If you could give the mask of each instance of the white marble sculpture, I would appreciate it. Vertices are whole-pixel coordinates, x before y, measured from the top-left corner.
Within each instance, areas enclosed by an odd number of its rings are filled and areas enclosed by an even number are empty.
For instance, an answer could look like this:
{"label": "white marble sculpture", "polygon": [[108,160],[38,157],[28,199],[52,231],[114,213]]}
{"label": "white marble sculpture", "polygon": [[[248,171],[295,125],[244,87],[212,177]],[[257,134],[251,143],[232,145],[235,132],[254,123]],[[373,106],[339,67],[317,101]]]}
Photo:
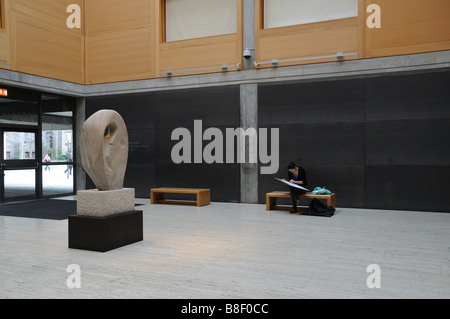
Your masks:
{"label": "white marble sculpture", "polygon": [[128,158],[128,135],[125,123],[120,114],[112,110],[100,110],[88,118],[82,126],[81,135],[81,155],[82,165],[86,172],[91,178],[99,191],[122,189]]}

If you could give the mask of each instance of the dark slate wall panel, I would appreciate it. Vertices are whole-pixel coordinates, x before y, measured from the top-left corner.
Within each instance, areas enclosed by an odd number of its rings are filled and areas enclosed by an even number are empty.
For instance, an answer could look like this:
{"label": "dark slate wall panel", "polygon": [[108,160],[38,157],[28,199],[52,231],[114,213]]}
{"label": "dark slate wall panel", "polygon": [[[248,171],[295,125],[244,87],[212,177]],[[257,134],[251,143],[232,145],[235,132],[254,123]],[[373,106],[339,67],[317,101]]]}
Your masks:
{"label": "dark slate wall panel", "polygon": [[449,192],[450,166],[422,166],[400,165],[388,165],[384,166],[366,166],[366,208],[390,209],[428,211],[450,212],[449,204]]}
{"label": "dark slate wall panel", "polygon": [[450,136],[450,119],[429,119],[423,120],[420,119],[416,120],[392,120],[372,122],[367,123],[366,128],[366,149],[367,165],[373,165],[445,165],[450,163],[450,148],[446,142]]}
{"label": "dark slate wall panel", "polygon": [[[286,163],[293,161],[301,164],[307,169],[310,188],[324,186],[336,192],[338,207],[365,207],[369,208],[448,211],[447,199],[450,161],[449,149],[446,142],[450,137],[450,89],[450,72],[437,72],[378,76],[357,79],[317,81],[306,83],[281,83],[260,85],[258,95],[259,128],[278,128],[280,132],[280,170],[274,175],[259,175],[259,202],[264,204],[266,192],[283,189],[284,185],[273,178],[286,176]],[[173,164],[170,155],[172,148],[178,141],[171,141],[170,136],[173,130],[184,126],[193,134],[194,119],[202,119],[203,130],[217,126],[225,135],[225,128],[236,128],[240,126],[239,103],[239,86],[229,87],[174,91],[87,99],[87,116],[102,108],[116,109],[123,117],[129,129],[130,141],[129,166],[125,183],[128,187],[135,183],[138,196],[148,196],[149,188],[160,186],[206,187],[212,188],[212,199],[216,201],[240,201],[240,164]],[[202,149],[209,142],[202,142]]]}
{"label": "dark slate wall panel", "polygon": [[159,187],[157,183],[155,164],[151,163],[137,163],[129,162],[127,168],[126,175],[124,183],[124,187],[129,188],[135,188],[136,197],[145,198],[150,198],[150,189],[155,187]]}
{"label": "dark slate wall panel", "polygon": [[450,109],[449,105],[450,97],[450,72],[435,72],[437,73],[415,74],[388,76],[382,76],[367,79],[365,88],[366,94],[365,100],[367,121],[397,120],[420,119],[429,119],[450,118]]}
{"label": "dark slate wall panel", "polygon": [[352,80],[330,81],[320,82],[283,84],[265,85],[260,85],[258,94],[259,112],[258,122],[260,127],[273,124],[301,124],[322,123],[359,122],[364,121],[364,110],[363,106],[364,100],[364,80],[360,79]]}
{"label": "dark slate wall panel", "polygon": [[157,106],[157,116],[158,120],[156,124],[158,128],[165,127],[171,128],[184,127],[192,127],[194,124],[194,120],[202,120],[203,127],[216,127],[221,126],[236,127],[240,127],[240,93],[238,85],[229,87],[200,89],[160,92],[156,94],[155,98]]}
{"label": "dark slate wall panel", "polygon": [[156,140],[156,128],[144,129],[132,129],[128,128],[129,142],[129,150],[128,159],[131,163],[140,164],[144,164],[148,163],[148,160],[155,158]]}
{"label": "dark slate wall panel", "polygon": [[366,80],[366,114],[367,118],[366,131],[366,207],[371,208],[442,211],[448,211],[447,195],[450,190],[449,181],[450,149],[447,142],[450,138],[450,90],[448,89],[450,81],[450,72],[434,72],[436,73],[410,74],[372,78]]}
{"label": "dark slate wall panel", "polygon": [[100,109],[110,109],[118,111],[126,123],[128,129],[149,129],[155,127],[156,117],[156,106],[154,100],[154,94],[150,93],[144,94],[132,94],[112,96],[107,96],[88,98],[86,102],[86,117],[88,117]]}
{"label": "dark slate wall panel", "polygon": [[364,187],[364,179],[365,169],[364,165],[330,165],[326,166],[312,166],[307,170],[309,171],[308,176],[311,191],[315,186],[325,187],[331,190],[337,194],[336,199],[338,207],[348,207],[357,208],[364,207],[365,200]]}
{"label": "dark slate wall panel", "polygon": [[[309,172],[310,187],[324,186],[336,192],[338,207],[365,207],[372,208],[449,211],[445,194],[450,191],[448,169],[450,162],[450,149],[447,142],[450,138],[450,91],[448,87],[450,80],[450,71],[429,73],[383,75],[351,80],[317,81],[308,83],[266,84],[259,86],[259,127],[280,128],[280,169],[276,177],[285,177],[285,166],[290,160],[302,164]],[[260,175],[259,180],[259,202],[265,202],[265,193],[282,187],[273,177]]]}
{"label": "dark slate wall panel", "polygon": [[[118,111],[124,119],[129,133],[129,152],[128,165],[124,183],[125,187],[135,187],[137,197],[149,197],[150,188],[165,186],[211,188],[211,199],[215,201],[240,201],[240,185],[239,164],[173,164],[171,156],[172,147],[179,141],[171,141],[171,135],[173,130],[179,127],[187,128],[191,132],[192,146],[194,142],[194,120],[202,120],[203,131],[209,127],[217,127],[225,132],[225,127],[236,128],[240,126],[239,86],[234,87],[212,88],[173,91],[154,93],[98,97],[87,99],[86,115],[89,116],[98,110],[107,108]],[[93,183],[89,180],[88,187],[94,187]],[[201,142],[204,147],[209,142]]]}
{"label": "dark slate wall panel", "polygon": [[[211,188],[211,200],[240,202],[240,169],[239,164],[220,164],[194,163],[194,143],[201,143],[203,149],[210,141],[195,140],[194,131],[194,120],[202,120],[202,133],[209,127],[217,127],[222,131],[225,148],[225,128],[236,128],[240,126],[240,93],[238,86],[175,91],[157,93],[155,99],[157,106],[157,139],[155,160],[157,172],[157,183],[161,186]],[[190,132],[191,140],[191,163],[174,164],[171,157],[172,148],[180,141],[171,139],[171,133],[178,128],[185,128]]]}
{"label": "dark slate wall panel", "polygon": [[324,124],[306,124],[284,125],[279,125],[280,138],[279,142],[280,148],[280,163],[287,163],[291,161],[302,163],[305,165],[360,165],[364,164],[364,127],[363,123],[328,123]]}
{"label": "dark slate wall panel", "polygon": [[[155,163],[157,167],[157,183],[162,187],[184,187],[207,188],[211,188],[211,200],[216,201],[231,201],[238,202],[240,199],[240,169],[238,164],[218,164],[216,163],[208,164],[202,161],[202,163],[194,163],[194,135],[193,128],[187,128],[191,134],[191,163],[183,163],[177,164],[173,163],[171,155],[172,149],[179,141],[177,140],[171,141],[172,128],[159,128],[156,135],[158,140],[155,159]],[[202,150],[208,142],[202,142]],[[225,127],[217,127],[223,131],[225,131]],[[225,150],[223,153],[225,158]]]}
{"label": "dark slate wall panel", "polygon": [[265,203],[265,193],[276,190],[290,189],[272,177],[287,178],[287,164],[292,161],[305,167],[308,178],[308,187],[312,189],[317,186],[325,187],[337,193],[338,207],[364,207],[364,166],[365,162],[364,119],[364,80],[360,79],[349,80],[266,85],[259,86],[259,127],[280,128],[280,169],[276,175],[259,175],[259,203]]}

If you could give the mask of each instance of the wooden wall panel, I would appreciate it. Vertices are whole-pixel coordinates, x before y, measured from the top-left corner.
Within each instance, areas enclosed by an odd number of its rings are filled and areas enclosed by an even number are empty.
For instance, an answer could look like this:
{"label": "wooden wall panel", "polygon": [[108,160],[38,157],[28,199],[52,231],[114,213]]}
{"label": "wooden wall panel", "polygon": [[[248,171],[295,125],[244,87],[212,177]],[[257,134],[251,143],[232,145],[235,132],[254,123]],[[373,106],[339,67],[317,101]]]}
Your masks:
{"label": "wooden wall panel", "polygon": [[10,47],[10,35],[8,31],[0,29],[0,68],[7,69],[11,69]]}
{"label": "wooden wall panel", "polygon": [[9,3],[1,0],[2,4],[4,4],[2,14],[3,28],[0,28],[0,68],[7,69],[11,69],[11,45],[10,47],[11,39],[11,34],[9,25],[10,25]]}
{"label": "wooden wall panel", "polygon": [[[174,75],[182,75],[221,72],[221,67],[224,63],[231,67],[227,70],[234,70],[241,69],[242,65],[242,20],[243,0],[237,0],[238,25],[236,34],[223,35],[165,43],[162,38],[164,33],[161,25],[164,21],[156,25],[156,34],[160,35],[154,41],[158,49],[156,58],[157,72],[156,76],[165,77],[168,70],[172,70]],[[164,5],[164,1],[156,1],[157,12],[161,12],[161,5]]]}
{"label": "wooden wall panel", "polygon": [[155,56],[153,46],[155,17],[154,1],[146,0],[121,1],[116,0],[98,0],[94,1],[86,1],[86,84],[91,84],[144,79],[154,77],[154,61]]}
{"label": "wooden wall panel", "polygon": [[[279,61],[286,60],[291,61],[278,63],[280,66],[287,65],[295,65],[322,62],[335,61],[337,52],[352,53],[357,55],[345,57],[345,60],[355,59],[363,57],[364,52],[363,48],[364,16],[364,0],[359,0],[359,13],[358,17],[314,23],[269,29],[263,29],[263,0],[256,0],[255,5],[256,14],[255,23],[256,34],[255,37],[255,61],[262,64],[258,67],[271,67],[271,64],[263,64],[276,59]],[[332,58],[316,59],[307,59],[321,56],[333,56]]]}
{"label": "wooden wall panel", "polygon": [[86,34],[93,34],[128,29],[133,29],[147,27],[155,23],[153,16],[153,0],[135,0],[131,1],[113,0],[96,0],[94,1],[86,1],[85,5],[86,9]]}
{"label": "wooden wall panel", "polygon": [[16,34],[21,34],[20,37],[16,37],[15,48],[15,62],[16,70],[20,72],[38,74],[42,76],[73,82],[83,83],[83,78],[82,73],[83,59],[81,49],[81,39],[52,31],[42,26],[39,26],[36,20],[28,19],[23,19],[19,16],[15,18]]}
{"label": "wooden wall panel", "polygon": [[0,0],[0,29],[4,27],[5,23],[5,13],[4,4],[4,0]]}
{"label": "wooden wall panel", "polygon": [[86,83],[91,84],[151,78],[161,76],[166,76],[166,71],[170,69],[174,71],[174,75],[197,74],[209,72],[221,72],[222,64],[235,65],[230,70],[235,70],[237,65],[241,63],[242,39],[242,0],[238,0],[238,30],[237,34],[165,43],[161,41],[160,34],[163,21],[160,21],[161,6],[164,1],[156,0],[136,0],[132,2],[104,0],[86,1]]}
{"label": "wooden wall panel", "polygon": [[9,69],[11,68],[10,63],[10,39],[9,34],[5,31],[0,30],[0,68]]}
{"label": "wooden wall panel", "polygon": [[87,84],[132,80],[150,78],[154,75],[152,64],[151,53],[152,43],[150,30],[144,29],[121,30],[114,32],[110,32],[88,35],[86,40]]}
{"label": "wooden wall panel", "polygon": [[[241,60],[240,53],[241,46],[239,44],[241,37],[234,35],[227,35],[225,36],[218,36],[192,40],[188,40],[184,44],[168,43],[161,43],[159,53],[159,72],[164,73],[169,70],[174,71],[174,75],[199,74],[202,73],[221,72],[222,65],[226,64],[230,67],[229,70],[236,70]],[[160,76],[166,76],[165,73]]]}
{"label": "wooden wall panel", "polygon": [[[281,60],[289,60],[293,59],[335,55],[338,52],[353,53],[357,53],[361,56],[358,50],[358,26],[345,26],[337,28],[313,30],[306,32],[297,32],[271,36],[265,36],[261,37],[259,44],[260,51],[258,61],[270,61],[274,59]],[[315,60],[293,61],[278,64],[281,66],[287,64],[314,63],[322,61],[336,61],[336,57]]]}
{"label": "wooden wall panel", "polygon": [[11,34],[11,60],[12,68],[17,71],[77,83],[84,83],[84,33],[82,29],[68,29],[66,22],[69,15],[66,11],[68,5],[74,3],[79,4],[82,8],[82,0],[64,0],[60,1],[44,0],[37,1],[15,0],[9,2],[11,19],[9,27]]}
{"label": "wooden wall panel", "polygon": [[[131,1],[109,0],[88,1],[84,0],[7,0],[5,4],[6,29],[0,29],[0,68],[38,75],[76,83],[91,84],[165,77],[168,70],[172,70],[174,75],[182,75],[220,72],[223,64],[231,66],[229,70],[241,69],[242,61],[242,45],[243,35],[242,6],[243,0],[238,0],[238,32],[234,34],[165,43],[163,37],[161,10],[164,0],[135,0]],[[283,60],[295,60],[278,65],[295,65],[334,61],[337,52],[353,53],[357,55],[344,59],[357,59],[445,50],[450,50],[450,0],[359,0],[359,17],[265,30],[262,26],[263,0],[255,0],[255,62],[270,62],[274,59]],[[382,29],[370,29],[366,27],[367,6],[373,3],[380,4],[382,11]],[[82,7],[82,29],[69,29],[66,24],[67,16],[66,7],[74,2]],[[334,57],[325,59],[297,60],[307,58],[330,55]],[[271,67],[270,63],[259,67]]]}
{"label": "wooden wall panel", "polygon": [[366,57],[373,57],[417,53],[450,49],[450,1],[446,0],[398,0],[394,1],[386,0],[377,0],[373,1],[366,1],[366,6],[373,3],[378,4],[381,8],[381,29],[366,29]]}

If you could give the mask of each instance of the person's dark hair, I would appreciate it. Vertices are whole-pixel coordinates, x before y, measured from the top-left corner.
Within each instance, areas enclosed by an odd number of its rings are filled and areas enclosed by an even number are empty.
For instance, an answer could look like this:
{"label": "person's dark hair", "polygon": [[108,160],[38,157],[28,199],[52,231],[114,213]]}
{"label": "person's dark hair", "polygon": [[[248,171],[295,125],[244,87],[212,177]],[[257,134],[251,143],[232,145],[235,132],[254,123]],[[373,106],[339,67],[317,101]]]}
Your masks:
{"label": "person's dark hair", "polygon": [[297,165],[295,163],[291,162],[289,163],[287,169],[288,167],[288,171],[290,169],[294,169]]}

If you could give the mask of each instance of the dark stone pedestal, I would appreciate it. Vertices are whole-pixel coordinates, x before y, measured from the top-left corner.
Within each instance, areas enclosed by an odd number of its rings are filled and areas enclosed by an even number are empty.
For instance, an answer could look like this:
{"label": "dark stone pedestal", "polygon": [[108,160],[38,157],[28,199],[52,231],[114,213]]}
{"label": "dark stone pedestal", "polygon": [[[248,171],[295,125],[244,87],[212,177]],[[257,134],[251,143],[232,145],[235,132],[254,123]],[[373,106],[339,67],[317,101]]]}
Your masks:
{"label": "dark stone pedestal", "polygon": [[73,215],[69,217],[68,224],[69,244],[69,248],[97,251],[104,252],[143,240],[143,211],[134,211],[123,213],[105,217],[97,217]]}

